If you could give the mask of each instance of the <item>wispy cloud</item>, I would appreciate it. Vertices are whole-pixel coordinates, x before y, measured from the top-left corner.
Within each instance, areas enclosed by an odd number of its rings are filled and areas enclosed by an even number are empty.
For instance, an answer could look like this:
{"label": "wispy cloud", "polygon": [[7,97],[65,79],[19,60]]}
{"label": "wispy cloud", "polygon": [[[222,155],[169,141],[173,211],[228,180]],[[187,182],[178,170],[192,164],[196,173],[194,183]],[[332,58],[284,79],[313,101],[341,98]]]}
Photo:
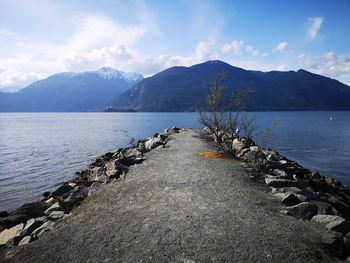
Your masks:
{"label": "wispy cloud", "polygon": [[284,41],[282,42],[280,42],[273,50],[273,51],[284,52],[288,50],[288,42]]}
{"label": "wispy cloud", "polygon": [[308,35],[309,40],[312,41],[317,37],[318,32],[320,29],[323,23],[324,19],[321,15],[320,17],[309,18],[308,21],[309,22]]}

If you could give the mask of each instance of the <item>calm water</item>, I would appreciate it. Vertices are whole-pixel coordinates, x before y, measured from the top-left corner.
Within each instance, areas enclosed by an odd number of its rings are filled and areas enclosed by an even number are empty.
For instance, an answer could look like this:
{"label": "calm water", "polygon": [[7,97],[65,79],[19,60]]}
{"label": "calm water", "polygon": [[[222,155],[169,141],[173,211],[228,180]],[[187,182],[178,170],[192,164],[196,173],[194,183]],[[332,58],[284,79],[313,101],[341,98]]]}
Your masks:
{"label": "calm water", "polygon": [[[98,156],[108,151],[114,151],[121,147],[127,146],[132,138],[137,139],[147,137],[168,127],[175,126],[197,128],[201,127],[196,113],[0,113],[0,211],[6,209],[12,209],[25,202],[38,200],[43,192],[53,190],[61,183],[73,177],[75,172],[85,168],[88,164]],[[270,124],[273,118],[278,117],[280,126],[275,131],[274,139],[261,139],[260,142],[276,149],[286,156],[297,161],[308,168],[339,179],[345,183],[350,185],[350,112],[269,112],[256,114],[261,125]]]}

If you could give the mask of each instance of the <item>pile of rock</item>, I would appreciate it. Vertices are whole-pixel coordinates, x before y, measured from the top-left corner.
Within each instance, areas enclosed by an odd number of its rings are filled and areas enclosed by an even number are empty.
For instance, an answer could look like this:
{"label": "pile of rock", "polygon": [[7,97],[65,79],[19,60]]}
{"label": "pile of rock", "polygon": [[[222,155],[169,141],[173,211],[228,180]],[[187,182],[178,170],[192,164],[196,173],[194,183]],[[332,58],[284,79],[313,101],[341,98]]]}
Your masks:
{"label": "pile of rock", "polygon": [[70,211],[90,195],[92,195],[94,191],[99,185],[107,183],[120,178],[124,178],[130,166],[141,163],[145,160],[144,153],[156,148],[164,147],[168,140],[169,135],[179,132],[184,129],[173,127],[153,136],[153,137],[137,141],[132,147],[122,148],[115,152],[109,152],[97,158],[87,169],[77,173],[75,178],[65,183],[53,192],[45,192],[41,201],[25,204],[10,213],[4,211],[0,213],[0,246],[10,246],[27,244],[41,237],[48,231],[52,230],[56,223],[60,220],[70,215]]}
{"label": "pile of rock", "polygon": [[[299,219],[307,220],[324,225],[329,230],[323,239],[323,242],[342,258],[350,257],[350,189],[343,185],[338,181],[332,178],[323,176],[316,172],[315,173],[303,167],[297,163],[282,156],[276,151],[258,146],[250,139],[236,137],[232,141],[232,150],[234,157],[244,162],[248,166],[251,173],[251,179],[265,184],[270,187],[271,192],[280,202],[286,206],[281,212]],[[208,129],[204,129],[204,133],[208,133]]]}

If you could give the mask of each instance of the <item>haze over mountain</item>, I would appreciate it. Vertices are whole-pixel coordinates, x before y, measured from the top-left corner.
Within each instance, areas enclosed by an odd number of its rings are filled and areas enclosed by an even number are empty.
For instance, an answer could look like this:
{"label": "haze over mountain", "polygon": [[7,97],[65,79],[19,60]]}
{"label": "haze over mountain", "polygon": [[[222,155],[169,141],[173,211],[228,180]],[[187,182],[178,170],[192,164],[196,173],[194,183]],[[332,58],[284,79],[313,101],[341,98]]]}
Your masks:
{"label": "haze over mountain", "polygon": [[15,93],[6,93],[0,92],[0,111],[27,111],[42,112],[46,111],[51,112],[56,112],[60,111],[64,112],[79,111],[99,111],[103,110],[111,99],[125,91],[143,78],[142,74],[134,73],[126,73],[108,67],[104,67],[99,70],[79,73],[66,72],[53,75],[45,79],[37,81],[22,89]]}
{"label": "haze over mountain", "polygon": [[116,97],[111,103],[113,107],[121,109],[123,108],[132,109],[139,111],[195,111],[197,106],[203,106],[205,103],[205,99],[210,90],[209,81],[219,74],[225,73],[225,79],[223,83],[226,87],[223,94],[224,99],[229,97],[236,89],[244,87],[251,83],[254,90],[254,92],[249,99],[247,110],[262,111],[305,110],[350,110],[350,87],[336,80],[303,70],[283,72],[275,71],[269,72],[251,71],[235,67],[221,61],[216,60],[207,62],[189,67],[172,67],[139,82],[135,86]]}

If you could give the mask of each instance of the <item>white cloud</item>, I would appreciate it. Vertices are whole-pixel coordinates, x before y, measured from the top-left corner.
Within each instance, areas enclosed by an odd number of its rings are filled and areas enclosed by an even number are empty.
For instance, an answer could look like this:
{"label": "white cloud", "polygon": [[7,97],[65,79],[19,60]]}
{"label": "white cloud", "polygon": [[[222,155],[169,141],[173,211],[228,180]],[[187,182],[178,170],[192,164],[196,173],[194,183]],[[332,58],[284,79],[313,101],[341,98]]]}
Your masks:
{"label": "white cloud", "polygon": [[246,48],[246,52],[251,54],[251,55],[255,57],[259,55],[259,52],[256,50],[251,46],[247,46]]}
{"label": "white cloud", "polygon": [[0,72],[0,81],[2,89],[8,91],[14,91],[29,83],[37,80],[43,78],[43,74],[34,72],[21,72],[13,70],[3,70],[1,71]]}
{"label": "white cloud", "polygon": [[308,21],[309,21],[308,36],[309,40],[314,40],[317,36],[318,32],[321,27],[324,20],[325,19],[321,16],[319,17],[309,18]]}
{"label": "white cloud", "polygon": [[214,51],[214,43],[215,45],[214,39],[210,39],[210,40],[206,42],[202,41],[198,43],[195,49],[195,52],[197,56],[200,60],[207,60],[212,59],[212,58]]}
{"label": "white cloud", "polygon": [[222,53],[229,53],[231,52],[236,55],[240,55],[244,53],[245,52],[250,54],[255,57],[259,55],[259,52],[256,50],[250,45],[246,45],[244,41],[240,40],[234,40],[230,43],[227,43],[223,45],[221,49]]}
{"label": "white cloud", "polygon": [[[12,47],[13,51],[16,55],[10,59],[6,58],[6,52],[0,53],[0,66],[3,70],[0,76],[0,89],[4,90],[20,88],[45,76],[64,71],[76,71],[93,70],[103,66],[124,66],[121,62],[132,58],[131,52],[135,57],[135,46],[145,34],[155,30],[154,24],[150,23],[140,23],[132,25],[122,25],[116,22],[104,15],[88,14],[84,14],[80,18],[72,35],[61,43],[37,42],[23,37],[7,31],[1,30],[0,34],[13,37],[1,50],[6,50]],[[146,27],[150,24],[151,28]],[[123,67],[119,68],[123,71]]]}
{"label": "white cloud", "polygon": [[346,55],[342,54],[338,55],[331,51],[327,52],[321,54],[312,56],[308,56],[304,54],[299,54],[298,59],[299,63],[306,69],[318,74],[324,75],[329,77],[336,78],[345,83],[349,85],[350,83],[350,57]]}
{"label": "white cloud", "polygon": [[228,44],[224,44],[224,45],[221,50],[222,50],[223,53],[227,53],[232,52],[235,54],[239,55],[242,54],[244,47],[244,41],[240,40],[233,40],[232,42]]}
{"label": "white cloud", "polygon": [[288,50],[288,42],[284,41],[282,42],[280,42],[273,50],[273,51],[284,52]]}

